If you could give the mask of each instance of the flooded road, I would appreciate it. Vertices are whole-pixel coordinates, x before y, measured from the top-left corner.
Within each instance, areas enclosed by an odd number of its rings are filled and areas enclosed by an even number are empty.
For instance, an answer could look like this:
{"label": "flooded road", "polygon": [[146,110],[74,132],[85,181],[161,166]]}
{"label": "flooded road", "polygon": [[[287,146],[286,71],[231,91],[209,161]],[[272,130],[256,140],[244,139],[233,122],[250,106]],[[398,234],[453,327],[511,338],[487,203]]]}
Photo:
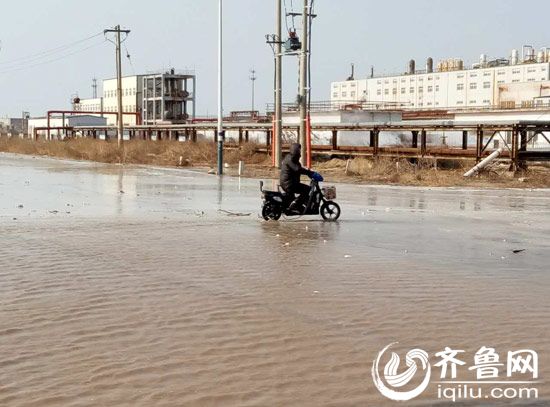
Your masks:
{"label": "flooded road", "polygon": [[[480,347],[495,347],[505,365],[506,352],[531,348],[539,354],[539,400],[517,400],[518,405],[550,405],[550,346],[550,195],[549,191],[429,189],[338,185],[338,201],[343,209],[341,222],[330,224],[316,218],[268,223],[259,219],[259,186],[257,180],[215,177],[183,170],[115,166],[0,155],[0,406],[394,406],[375,388],[371,374],[373,361],[382,349],[393,342],[404,366],[406,351],[419,347],[432,356],[448,347],[466,351],[458,356],[471,366]],[[433,381],[419,397],[405,405],[453,405],[436,397],[440,368],[432,368]],[[458,379],[473,380],[476,373],[459,367]],[[493,399],[454,405],[499,405]]]}

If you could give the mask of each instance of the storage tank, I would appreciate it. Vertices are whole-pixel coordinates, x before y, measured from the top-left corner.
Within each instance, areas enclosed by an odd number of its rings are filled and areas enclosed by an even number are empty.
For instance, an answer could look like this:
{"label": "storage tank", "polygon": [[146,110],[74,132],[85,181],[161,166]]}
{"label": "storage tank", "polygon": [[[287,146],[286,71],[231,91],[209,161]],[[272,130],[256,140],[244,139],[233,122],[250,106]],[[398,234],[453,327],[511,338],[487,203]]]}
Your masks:
{"label": "storage tank", "polygon": [[511,65],[517,65],[519,62],[519,52],[517,49],[513,49],[511,55]]}
{"label": "storage tank", "polygon": [[426,72],[429,73],[433,73],[433,58],[429,57],[427,60],[426,65]]}
{"label": "storage tank", "polygon": [[412,59],[409,62],[409,68],[408,73],[412,75],[413,74],[415,74],[416,70],[415,61],[416,60]]}
{"label": "storage tank", "polygon": [[537,57],[536,59],[537,63],[541,63],[545,62],[546,54],[546,52],[542,50],[541,50],[537,53]]}
{"label": "storage tank", "polygon": [[464,61],[461,59],[456,59],[455,61],[455,65],[457,70],[464,70]]}

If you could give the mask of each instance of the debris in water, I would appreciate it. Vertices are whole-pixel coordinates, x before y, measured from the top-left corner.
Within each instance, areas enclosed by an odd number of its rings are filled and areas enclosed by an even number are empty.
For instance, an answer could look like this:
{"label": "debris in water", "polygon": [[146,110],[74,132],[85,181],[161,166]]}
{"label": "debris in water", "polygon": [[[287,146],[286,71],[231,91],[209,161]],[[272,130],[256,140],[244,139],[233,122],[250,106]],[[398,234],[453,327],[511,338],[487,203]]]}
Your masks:
{"label": "debris in water", "polygon": [[49,211],[49,213],[56,214],[57,214],[60,212],[56,210],[51,210],[53,211]]}
{"label": "debris in water", "polygon": [[252,214],[250,213],[245,213],[233,212],[225,210],[219,209],[218,212],[224,213],[228,215],[229,216],[244,217],[249,216]]}
{"label": "debris in water", "polygon": [[344,258],[350,258],[353,256],[349,255],[345,255]]}
{"label": "debris in water", "polygon": [[521,253],[527,250],[525,249],[517,249],[512,251],[514,252],[512,253],[516,254]]}
{"label": "debris in water", "polygon": [[23,204],[19,204],[18,207],[20,209],[24,208],[24,205]]}

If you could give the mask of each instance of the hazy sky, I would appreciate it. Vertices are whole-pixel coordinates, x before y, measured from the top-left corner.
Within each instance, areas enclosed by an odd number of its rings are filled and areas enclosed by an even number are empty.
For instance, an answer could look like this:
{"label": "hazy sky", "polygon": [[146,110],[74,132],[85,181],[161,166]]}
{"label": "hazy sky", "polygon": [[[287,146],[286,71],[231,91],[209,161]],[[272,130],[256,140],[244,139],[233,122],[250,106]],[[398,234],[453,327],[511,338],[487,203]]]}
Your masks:
{"label": "hazy sky", "polygon": [[[124,61],[124,74],[130,74],[165,68],[195,68],[198,78],[198,115],[216,112],[217,0],[97,0],[90,2],[67,0],[31,0],[23,1],[3,0],[1,8],[0,39],[0,115],[20,115],[21,110],[30,110],[32,115],[43,115],[47,109],[68,108],[71,96],[76,93],[81,97],[91,97],[91,78],[114,77],[114,46],[100,37],[79,44],[62,52],[39,56],[29,60],[21,59],[91,36],[117,24],[133,30],[126,44],[132,63]],[[480,52],[493,57],[507,57],[512,48],[520,48],[524,44],[531,44],[538,48],[550,44],[550,36],[546,35],[550,4],[549,0],[457,0],[453,1],[419,0],[315,0],[315,10],[318,15],[313,28],[312,70],[313,100],[329,100],[331,80],[346,79],[351,61],[356,64],[358,77],[365,77],[373,64],[377,74],[405,71],[409,58],[415,58],[420,69],[429,55],[437,62],[440,58],[459,57],[470,63],[478,60]],[[275,0],[225,0],[225,111],[249,109],[251,104],[249,73],[251,66],[257,70],[256,95],[257,106],[264,110],[265,104],[272,101],[273,67],[273,53],[265,43],[265,34],[274,32]],[[286,101],[294,100],[297,89],[297,59],[287,56],[285,64],[284,89]],[[77,51],[74,55],[47,64],[37,65]],[[295,11],[299,11],[303,0],[293,0]],[[291,0],[285,1],[290,12]]]}

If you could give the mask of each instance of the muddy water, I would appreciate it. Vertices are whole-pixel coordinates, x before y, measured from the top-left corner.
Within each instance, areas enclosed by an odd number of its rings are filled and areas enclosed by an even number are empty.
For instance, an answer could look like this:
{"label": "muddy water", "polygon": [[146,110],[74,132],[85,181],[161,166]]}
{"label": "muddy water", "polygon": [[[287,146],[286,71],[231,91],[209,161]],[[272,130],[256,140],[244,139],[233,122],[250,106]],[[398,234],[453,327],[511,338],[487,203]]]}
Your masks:
{"label": "muddy water", "polygon": [[[472,366],[474,353],[483,345],[494,347],[504,357],[508,351],[529,348],[539,352],[539,400],[520,405],[548,405],[550,365],[549,273],[550,195],[549,191],[485,191],[352,186],[338,185],[339,200],[344,209],[341,222],[332,225],[313,220],[264,223],[257,218],[259,202],[257,181],[207,176],[186,171],[108,166],[2,155],[0,159],[0,406],[318,406],[322,405],[367,406],[393,405],[374,388],[370,370],[377,353],[393,341],[403,360],[406,352],[418,346],[432,355],[448,346],[466,351],[462,357]],[[437,399],[437,385],[433,382],[419,398],[405,405],[452,405]],[[472,373],[459,371],[459,378],[468,379]]]}

